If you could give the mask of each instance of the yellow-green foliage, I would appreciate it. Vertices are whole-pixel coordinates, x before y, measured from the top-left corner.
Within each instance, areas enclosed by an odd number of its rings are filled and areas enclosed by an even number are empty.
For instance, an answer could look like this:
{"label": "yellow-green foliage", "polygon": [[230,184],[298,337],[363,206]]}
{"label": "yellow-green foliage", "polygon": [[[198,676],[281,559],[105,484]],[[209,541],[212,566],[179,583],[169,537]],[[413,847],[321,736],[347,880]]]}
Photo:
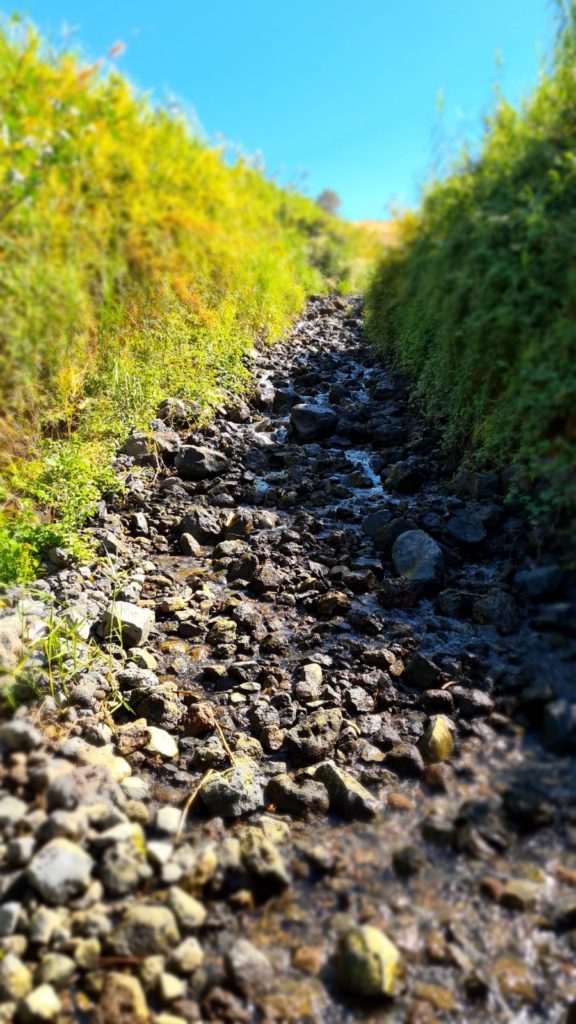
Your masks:
{"label": "yellow-green foliage", "polygon": [[400,223],[401,245],[386,254],[374,275],[366,303],[369,335],[416,380],[416,390],[427,410],[443,425],[448,443],[472,443],[481,459],[499,465],[515,462],[539,482],[538,507],[543,510],[573,505],[576,494],[575,466],[576,458],[576,144],[575,7],[572,2],[554,64],[518,112],[502,100],[488,123],[478,159],[464,154],[451,176],[428,187],[420,211]]}
{"label": "yellow-green foliage", "polygon": [[329,287],[345,289],[348,268],[361,252],[360,233],[324,213],[308,199],[279,188],[242,160],[230,167],[221,152],[196,139],[183,118],[153,108],[119,75],[84,66],[71,54],[50,55],[30,27],[12,23],[0,29],[0,369],[2,408],[0,435],[4,457],[1,469],[0,580],[33,575],[43,548],[54,543],[76,544],[78,527],[111,477],[104,468],[116,440],[134,426],[147,423],[160,398],[175,395],[207,405],[223,391],[247,386],[242,355],[255,338],[275,340],[301,306],[307,293]]}

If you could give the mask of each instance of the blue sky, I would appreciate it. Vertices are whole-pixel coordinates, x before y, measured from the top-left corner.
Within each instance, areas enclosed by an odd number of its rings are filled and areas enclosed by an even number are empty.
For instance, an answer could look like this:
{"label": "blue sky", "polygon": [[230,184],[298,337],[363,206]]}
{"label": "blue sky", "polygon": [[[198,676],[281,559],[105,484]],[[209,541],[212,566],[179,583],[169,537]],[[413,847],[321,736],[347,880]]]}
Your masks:
{"label": "blue sky", "polygon": [[413,205],[433,165],[442,167],[463,142],[477,139],[497,81],[514,103],[534,85],[551,39],[552,0],[354,0],[220,0],[210,5],[204,0],[116,0],[28,0],[23,11],[55,42],[61,41],[63,25],[76,29],[72,36],[88,58],[103,57],[114,42],[123,41],[127,49],[117,63],[136,85],[158,100],[173,96],[195,113],[206,135],[239,145],[246,154],[261,154],[268,173],[315,196],[325,187],[333,188],[342,198],[342,215],[352,219],[385,218],[390,204]]}

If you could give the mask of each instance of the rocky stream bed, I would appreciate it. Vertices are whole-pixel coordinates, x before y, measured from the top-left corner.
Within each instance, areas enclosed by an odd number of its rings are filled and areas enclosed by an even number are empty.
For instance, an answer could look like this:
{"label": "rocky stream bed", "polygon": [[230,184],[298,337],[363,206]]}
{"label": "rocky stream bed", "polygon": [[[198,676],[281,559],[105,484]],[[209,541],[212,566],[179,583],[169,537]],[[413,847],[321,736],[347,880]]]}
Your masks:
{"label": "rocky stream bed", "polygon": [[17,697],[32,685],[37,693],[0,725],[3,760],[0,796],[0,1021],[182,1024],[193,1021],[283,1024],[490,1022],[576,1022],[576,770],[575,604],[568,577],[541,549],[518,508],[504,501],[502,477],[456,469],[412,409],[406,388],[378,363],[362,340],[360,303],[314,298],[286,342],[251,356],[256,386],[250,403],[234,398],[201,428],[196,408],[167,397],[149,431],[131,435],[116,460],[126,493],[101,504],[91,528],[101,556],[87,567],[69,566],[66,551],[54,551],[52,572],[32,589],[8,591],[0,615],[0,651]]}

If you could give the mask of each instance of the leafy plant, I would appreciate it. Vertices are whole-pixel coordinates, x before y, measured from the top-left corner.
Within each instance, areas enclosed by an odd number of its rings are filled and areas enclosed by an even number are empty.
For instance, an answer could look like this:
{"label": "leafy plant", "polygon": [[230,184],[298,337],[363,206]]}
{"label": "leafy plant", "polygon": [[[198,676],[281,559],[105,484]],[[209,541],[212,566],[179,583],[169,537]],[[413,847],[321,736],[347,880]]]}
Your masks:
{"label": "leafy plant", "polygon": [[2,399],[1,442],[0,581],[34,576],[45,547],[54,543],[78,544],[78,530],[103,484],[99,467],[106,464],[117,440],[135,426],[146,426],[161,398],[175,396],[198,401],[205,410],[226,391],[239,391],[249,383],[242,356],[255,340],[274,341],[300,309],[308,293],[329,288],[346,289],[351,268],[363,259],[364,235],[294,192],[282,190],[242,159],[231,165],[222,152],[195,136],[183,117],[150,105],[113,69],[84,65],[75,54],[49,51],[29,24],[14,19],[0,27],[0,393]]}
{"label": "leafy plant", "polygon": [[450,175],[427,186],[419,213],[402,218],[398,226],[399,244],[385,255],[373,275],[367,298],[367,333],[416,382],[415,391],[426,411],[443,427],[446,443],[474,449],[478,461],[500,466],[515,462],[532,480],[533,508],[549,516],[562,509],[574,509],[576,501],[576,270],[576,123],[573,112],[576,101],[576,6],[572,0],[562,5],[562,29],[552,65],[520,110],[515,110],[501,98],[488,120],[478,156],[465,151]]}

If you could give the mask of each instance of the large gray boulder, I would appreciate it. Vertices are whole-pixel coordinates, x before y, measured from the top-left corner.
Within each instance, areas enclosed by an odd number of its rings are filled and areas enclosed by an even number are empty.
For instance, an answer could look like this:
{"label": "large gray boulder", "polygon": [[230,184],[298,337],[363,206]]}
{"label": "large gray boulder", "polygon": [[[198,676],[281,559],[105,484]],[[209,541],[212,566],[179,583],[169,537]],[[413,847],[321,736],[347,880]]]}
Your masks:
{"label": "large gray boulder", "polygon": [[410,530],[401,534],[394,543],[392,550],[392,562],[398,575],[410,581],[429,584],[440,580],[443,570],[443,556],[441,548],[435,540],[422,530]]}
{"label": "large gray boulder", "polygon": [[177,452],[175,460],[175,467],[180,477],[184,479],[196,481],[210,478],[225,472],[229,466],[229,461],[227,457],[215,449],[206,446],[184,445]]}
{"label": "large gray boulder", "polygon": [[338,415],[335,410],[328,406],[315,405],[303,403],[293,406],[290,416],[292,428],[299,439],[303,441],[310,441],[330,436],[334,433],[338,422]]}

